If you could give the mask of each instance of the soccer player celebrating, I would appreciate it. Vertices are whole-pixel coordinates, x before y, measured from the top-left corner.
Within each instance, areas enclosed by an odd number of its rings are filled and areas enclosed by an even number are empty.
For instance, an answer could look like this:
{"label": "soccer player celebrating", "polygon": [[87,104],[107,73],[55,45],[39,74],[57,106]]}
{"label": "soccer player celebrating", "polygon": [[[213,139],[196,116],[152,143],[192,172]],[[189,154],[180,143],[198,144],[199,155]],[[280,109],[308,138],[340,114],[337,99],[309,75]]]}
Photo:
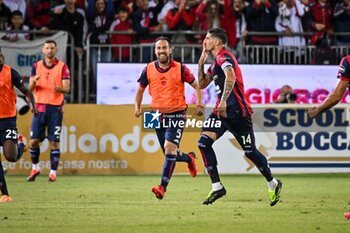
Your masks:
{"label": "soccer player celebrating", "polygon": [[339,65],[337,78],[339,79],[337,84],[335,88],[327,97],[322,104],[319,105],[308,109],[308,114],[310,118],[314,118],[316,117],[325,111],[336,105],[342,98],[348,86],[350,91],[350,55],[346,55],[348,56],[343,57]]}
{"label": "soccer player celebrating", "polygon": [[[348,56],[343,57],[339,65],[337,78],[339,79],[335,88],[327,97],[323,102],[323,103],[319,105],[308,109],[308,114],[310,118],[315,118],[322,113],[327,110],[336,105],[342,98],[347,88],[350,90],[350,55],[346,55]],[[350,219],[350,212],[346,212],[348,213],[344,213],[344,217],[348,219]]]}
{"label": "soccer player celebrating", "polygon": [[49,181],[52,182],[56,181],[56,174],[59,162],[60,154],[60,136],[63,114],[64,95],[70,92],[70,72],[67,65],[55,57],[57,50],[57,46],[56,42],[52,40],[49,40],[44,43],[42,51],[44,55],[44,59],[34,63],[31,72],[29,88],[34,94],[39,114],[38,116],[34,116],[32,120],[30,144],[30,155],[32,163],[32,169],[30,174],[27,178],[27,181],[35,181],[35,179],[40,173],[39,159],[40,151],[39,143],[43,141],[46,136],[45,132],[47,127],[48,137],[51,150],[50,154],[51,168],[49,176]]}
{"label": "soccer player celebrating", "polygon": [[[145,67],[138,81],[139,85],[135,99],[135,116],[138,117],[142,114],[141,105],[144,91],[147,86],[149,87],[149,93],[152,99],[151,104],[152,110],[160,114],[162,119],[168,118],[174,122],[185,121],[187,106],[184,95],[184,83],[187,82],[196,90],[197,98],[197,114],[203,114],[202,98],[198,83],[192,73],[186,66],[169,58],[172,52],[169,38],[165,37],[158,37],[155,42],[155,52],[157,60],[150,63]],[[158,199],[162,199],[169,183],[177,161],[187,162],[190,175],[194,177],[198,174],[195,163],[195,153],[191,152],[187,154],[181,152],[179,155],[178,146],[179,146],[183,131],[181,124],[174,124],[169,127],[164,127],[161,125],[159,129],[155,129],[160,144],[165,155],[165,159],[162,173],[161,184],[152,188],[152,191]]]}
{"label": "soccer player celebrating", "polygon": [[[217,93],[217,103],[208,120],[221,121],[221,127],[203,127],[201,135],[198,142],[198,146],[202,155],[206,169],[211,179],[212,185],[212,189],[209,194],[205,199],[203,203],[205,205],[211,204],[220,198],[226,195],[226,191],[220,180],[219,173],[217,167],[217,161],[215,153],[212,147],[213,143],[223,135],[227,130],[233,134],[243,149],[245,154],[256,166],[268,182],[268,189],[270,200],[270,205],[274,206],[279,200],[282,187],[282,182],[274,178],[271,173],[268,163],[264,155],[259,152],[255,145],[255,139],[251,117],[253,112],[249,102],[245,95],[242,74],[236,59],[225,47],[227,40],[226,32],[222,29],[218,28],[214,28],[209,30],[203,42],[203,50],[198,62],[198,79],[201,90],[208,86],[210,82],[214,80]],[[208,57],[210,51],[215,58],[206,73],[204,73],[204,64]]]}
{"label": "soccer player celebrating", "polygon": [[[0,144],[3,148],[3,153],[6,159],[10,162],[16,162],[21,158],[26,146],[24,137],[18,134],[16,126],[16,94],[14,88],[15,85],[26,97],[32,107],[32,112],[36,115],[38,111],[35,105],[35,101],[33,96],[23,84],[19,73],[8,65],[4,63],[4,57],[0,48],[0,107]],[[5,179],[4,172],[1,161],[0,162],[0,192],[1,190],[0,202],[11,202],[13,200],[8,191]]]}

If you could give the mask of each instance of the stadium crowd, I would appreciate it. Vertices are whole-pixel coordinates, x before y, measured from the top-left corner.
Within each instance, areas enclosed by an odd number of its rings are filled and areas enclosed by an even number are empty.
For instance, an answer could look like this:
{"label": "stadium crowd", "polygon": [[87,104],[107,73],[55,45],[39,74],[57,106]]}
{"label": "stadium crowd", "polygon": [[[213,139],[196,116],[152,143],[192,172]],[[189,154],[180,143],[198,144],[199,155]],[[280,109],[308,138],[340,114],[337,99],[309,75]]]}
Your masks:
{"label": "stadium crowd", "polygon": [[[51,35],[51,31],[68,31],[75,42],[68,41],[69,48],[67,59],[67,63],[73,71],[84,70],[76,76],[71,101],[77,98],[80,102],[83,95],[81,90],[77,90],[80,82],[93,93],[91,97],[93,103],[97,84],[97,62],[141,62],[146,63],[154,59],[153,48],[154,39],[161,35],[170,37],[172,45],[182,49],[174,49],[172,55],[173,59],[183,62],[192,63],[197,61],[200,55],[199,48],[208,29],[218,27],[225,29],[228,37],[227,48],[234,53],[240,63],[263,64],[339,64],[339,59],[350,51],[343,48],[350,48],[350,0],[211,0],[0,0],[0,25],[1,39],[6,41],[19,43],[47,35]],[[336,45],[341,50],[330,49],[330,45]],[[75,53],[74,58],[70,52],[73,45]],[[195,33],[175,33],[178,31],[186,31]],[[311,56],[307,49],[311,45]],[[254,52],[248,50],[254,46]]]}
{"label": "stadium crowd", "polygon": [[[74,38],[74,45],[76,53],[83,53],[85,41],[88,34],[93,33],[89,41],[93,44],[139,44],[152,43],[157,36],[150,33],[154,32],[184,30],[204,31],[213,27],[220,27],[226,30],[228,35],[228,47],[235,49],[241,39],[245,38],[246,44],[265,45],[298,46],[321,43],[335,32],[350,32],[350,0],[253,0],[150,0],[48,0],[0,0],[0,30],[12,30],[8,34],[2,37],[3,40],[14,41],[28,40],[32,38],[26,32],[13,32],[13,30],[24,30],[31,29],[46,33],[52,30],[62,30],[70,32]],[[114,49],[111,55],[106,47],[101,53],[101,61],[128,61],[130,53],[130,48],[123,48],[120,55],[119,47]],[[172,34],[172,43],[187,44],[200,43],[204,36]],[[250,36],[246,39],[247,31],[262,32],[283,32],[283,36]],[[333,43],[337,45],[350,45],[350,36],[336,36]],[[151,49],[146,47],[143,51],[143,61],[146,62],[150,60]],[[311,32],[311,36],[289,36],[295,33],[302,33]],[[126,34],[108,34],[107,31],[119,31],[126,32]],[[93,54],[97,51],[92,51],[92,58]]]}

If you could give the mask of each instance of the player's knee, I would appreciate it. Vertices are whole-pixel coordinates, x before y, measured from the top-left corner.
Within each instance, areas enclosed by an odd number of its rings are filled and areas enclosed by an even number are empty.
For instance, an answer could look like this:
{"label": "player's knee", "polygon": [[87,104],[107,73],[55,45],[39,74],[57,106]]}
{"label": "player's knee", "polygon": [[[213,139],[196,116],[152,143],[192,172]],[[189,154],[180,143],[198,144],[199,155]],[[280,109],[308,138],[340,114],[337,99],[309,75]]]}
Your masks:
{"label": "player's knee", "polygon": [[248,148],[244,148],[244,154],[248,157],[250,157],[256,155],[258,151],[253,145],[252,147]]}
{"label": "player's knee", "polygon": [[31,139],[29,142],[29,147],[31,148],[35,148],[39,147],[39,140],[35,139]]}
{"label": "player's knee", "polygon": [[245,154],[247,158],[248,158],[252,161],[257,165],[261,166],[265,166],[267,164],[267,160],[265,156],[258,150],[254,147],[250,150],[245,150]]}
{"label": "player's knee", "polygon": [[16,162],[17,160],[17,156],[18,152],[17,145],[15,143],[9,142],[11,143],[7,143],[3,148],[3,152],[4,156],[5,157],[7,161],[12,162]]}
{"label": "player's knee", "polygon": [[168,143],[166,142],[164,146],[165,154],[167,154],[176,155],[177,153],[177,149],[176,145],[172,143]]}
{"label": "player's knee", "polygon": [[12,162],[16,162],[17,160],[17,153],[15,152],[11,152],[13,153],[4,153],[4,155],[7,161]]}
{"label": "player's knee", "polygon": [[214,140],[208,136],[204,134],[201,134],[201,135],[198,141],[198,147],[200,150],[204,150],[209,147],[211,147],[214,142]]}
{"label": "player's knee", "polygon": [[50,141],[50,148],[54,150],[59,149],[60,149],[60,142],[54,141]]}

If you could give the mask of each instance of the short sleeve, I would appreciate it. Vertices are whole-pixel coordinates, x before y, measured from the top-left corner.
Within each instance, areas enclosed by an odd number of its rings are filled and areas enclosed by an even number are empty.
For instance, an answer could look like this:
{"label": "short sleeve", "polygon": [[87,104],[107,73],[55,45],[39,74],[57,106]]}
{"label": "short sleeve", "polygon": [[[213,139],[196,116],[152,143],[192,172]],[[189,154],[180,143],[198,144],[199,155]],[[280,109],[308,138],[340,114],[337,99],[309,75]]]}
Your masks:
{"label": "short sleeve", "polygon": [[70,71],[67,65],[66,64],[63,66],[62,73],[62,78],[63,80],[68,79],[70,79]]}
{"label": "short sleeve", "polygon": [[188,82],[186,83],[192,84],[195,80],[195,78],[193,74],[189,68],[187,66],[183,65],[182,66],[182,78],[183,82]]}
{"label": "short sleeve", "polygon": [[30,77],[34,77],[36,74],[36,67],[37,63],[34,63],[31,69]]}
{"label": "short sleeve", "polygon": [[220,69],[225,70],[226,67],[231,66],[234,68],[235,68],[235,64],[233,58],[229,54],[223,53],[222,54],[218,54],[220,55],[216,58],[217,64],[222,68]]}
{"label": "short sleeve", "polygon": [[341,80],[350,82],[350,65],[349,61],[350,59],[346,59],[346,57],[344,57],[340,63],[338,70],[338,78],[342,79]]}
{"label": "short sleeve", "polygon": [[147,70],[146,68],[148,67],[145,67],[142,71],[138,80],[137,80],[142,88],[146,88],[147,87],[149,83],[147,77]]}
{"label": "short sleeve", "polygon": [[21,77],[17,71],[11,68],[12,81],[13,85],[17,88],[20,89],[21,85],[22,87],[22,82],[23,82]]}

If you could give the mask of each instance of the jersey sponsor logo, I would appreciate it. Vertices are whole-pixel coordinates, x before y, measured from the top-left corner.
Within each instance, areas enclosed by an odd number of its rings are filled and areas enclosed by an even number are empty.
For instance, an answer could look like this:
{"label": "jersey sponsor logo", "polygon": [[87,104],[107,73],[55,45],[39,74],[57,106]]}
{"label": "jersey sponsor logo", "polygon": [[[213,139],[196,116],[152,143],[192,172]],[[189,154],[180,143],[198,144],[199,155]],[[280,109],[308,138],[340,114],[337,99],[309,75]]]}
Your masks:
{"label": "jersey sponsor logo", "polygon": [[222,56],[222,57],[219,58],[220,62],[224,62],[227,58]]}
{"label": "jersey sponsor logo", "polygon": [[339,72],[341,73],[345,73],[345,68],[342,64],[339,68]]}
{"label": "jersey sponsor logo", "polygon": [[161,77],[160,80],[161,80],[161,84],[165,86],[167,83],[167,78],[165,77]]}

